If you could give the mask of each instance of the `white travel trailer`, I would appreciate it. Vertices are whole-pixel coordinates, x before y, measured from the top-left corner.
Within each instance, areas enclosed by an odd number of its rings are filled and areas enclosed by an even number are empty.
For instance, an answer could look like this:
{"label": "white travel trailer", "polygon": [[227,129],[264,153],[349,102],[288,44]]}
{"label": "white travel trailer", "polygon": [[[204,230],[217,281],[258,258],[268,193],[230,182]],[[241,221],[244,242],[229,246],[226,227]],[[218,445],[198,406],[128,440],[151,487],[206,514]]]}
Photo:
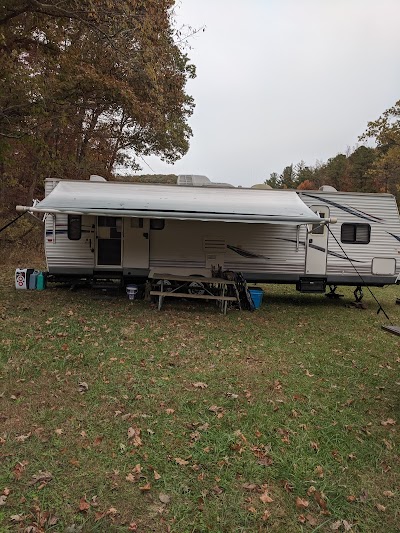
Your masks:
{"label": "white travel trailer", "polygon": [[247,281],[270,283],[294,283],[301,292],[325,292],[326,286],[351,285],[358,287],[365,285],[378,286],[400,282],[400,219],[395,199],[392,195],[339,192],[327,185],[317,191],[297,191],[235,188],[226,184],[212,184],[206,177],[192,176],[179,177],[177,185],[158,185],[138,183],[107,182],[101,177],[93,176],[87,181],[46,180],[46,198],[32,207],[18,206],[18,210],[45,214],[45,249],[50,279],[92,279],[119,278],[126,281],[145,279],[155,273],[209,277],[214,267],[241,272]]}

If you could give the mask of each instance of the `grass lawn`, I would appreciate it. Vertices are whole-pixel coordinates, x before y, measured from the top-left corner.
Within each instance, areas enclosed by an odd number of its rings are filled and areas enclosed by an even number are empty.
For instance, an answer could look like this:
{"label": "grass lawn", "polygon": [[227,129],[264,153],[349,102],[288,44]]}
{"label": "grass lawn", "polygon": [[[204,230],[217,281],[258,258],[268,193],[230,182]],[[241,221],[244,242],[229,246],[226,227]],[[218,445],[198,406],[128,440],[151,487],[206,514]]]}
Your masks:
{"label": "grass lawn", "polygon": [[[117,531],[160,532],[285,532],[320,531],[389,532],[400,531],[399,438],[400,338],[379,329],[387,321],[366,292],[366,311],[348,305],[354,300],[351,289],[343,289],[344,298],[333,302],[321,295],[301,295],[288,286],[268,286],[261,310],[253,313],[230,311],[225,318],[210,303],[166,301],[161,312],[145,301],[129,302],[124,294],[113,296],[87,290],[73,292],[57,287],[42,292],[13,290],[13,269],[2,269],[0,299],[0,454],[0,531],[109,532]],[[399,287],[374,290],[394,323],[400,324]]]}

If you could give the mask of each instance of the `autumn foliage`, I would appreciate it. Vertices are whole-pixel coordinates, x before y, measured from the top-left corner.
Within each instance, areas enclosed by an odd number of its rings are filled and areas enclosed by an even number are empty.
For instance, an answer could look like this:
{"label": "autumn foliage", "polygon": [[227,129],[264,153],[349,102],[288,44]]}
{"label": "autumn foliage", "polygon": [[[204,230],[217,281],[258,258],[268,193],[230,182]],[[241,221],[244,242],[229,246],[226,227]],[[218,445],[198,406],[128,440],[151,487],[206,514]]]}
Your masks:
{"label": "autumn foliage", "polygon": [[29,204],[34,196],[41,192],[45,178],[86,179],[91,172],[111,177],[117,167],[137,168],[142,155],[155,154],[168,161],[175,161],[187,151],[191,130],[186,121],[193,111],[193,99],[184,92],[187,79],[195,75],[181,44],[186,38],[174,27],[173,0],[91,0],[84,2],[76,0],[62,0],[56,3],[47,3],[35,0],[6,0],[0,7],[0,68],[1,76],[0,107],[0,173],[3,207],[11,209],[17,201]]}
{"label": "autumn foliage", "polygon": [[375,121],[369,123],[366,131],[358,140],[362,142],[374,140],[376,147],[361,145],[345,154],[338,154],[324,162],[318,162],[313,166],[307,166],[303,161],[296,165],[292,164],[286,167],[281,174],[272,173],[266,183],[275,188],[292,188],[302,190],[317,189],[323,185],[330,185],[341,191],[372,192],[387,192],[395,195],[400,202],[400,100],[393,107],[387,110]]}

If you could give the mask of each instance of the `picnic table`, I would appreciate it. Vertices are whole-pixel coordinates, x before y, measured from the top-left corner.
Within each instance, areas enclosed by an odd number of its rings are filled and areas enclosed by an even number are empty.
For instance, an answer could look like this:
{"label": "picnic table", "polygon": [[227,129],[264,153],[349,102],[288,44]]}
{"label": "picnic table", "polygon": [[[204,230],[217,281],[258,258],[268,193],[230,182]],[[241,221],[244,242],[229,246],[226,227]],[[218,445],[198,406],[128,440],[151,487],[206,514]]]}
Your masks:
{"label": "picnic table", "polygon": [[[228,302],[238,302],[240,307],[240,300],[235,281],[227,280],[222,278],[195,276],[184,276],[165,273],[153,273],[148,277],[151,278],[153,288],[157,285],[157,290],[150,290],[150,296],[158,296],[158,310],[161,310],[163,303],[165,297],[171,297],[190,298],[204,300],[214,300],[218,303],[222,313],[226,315]],[[233,289],[235,296],[228,296],[227,291],[230,285]]]}

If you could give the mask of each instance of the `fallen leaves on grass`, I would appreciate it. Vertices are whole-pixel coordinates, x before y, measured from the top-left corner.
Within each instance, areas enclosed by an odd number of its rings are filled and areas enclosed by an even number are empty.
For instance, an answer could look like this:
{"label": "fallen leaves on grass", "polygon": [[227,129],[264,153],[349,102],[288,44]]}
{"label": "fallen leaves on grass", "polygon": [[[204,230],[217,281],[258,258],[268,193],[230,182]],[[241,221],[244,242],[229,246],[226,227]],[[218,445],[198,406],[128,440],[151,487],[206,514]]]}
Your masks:
{"label": "fallen leaves on grass", "polygon": [[396,421],[394,419],[390,418],[387,419],[382,421],[381,420],[381,425],[386,427],[387,426],[392,426],[396,425]]}
{"label": "fallen leaves on grass", "polygon": [[170,503],[170,499],[171,500],[170,496],[164,493],[160,493],[159,495],[159,499],[163,504],[167,504]]}
{"label": "fallen leaves on grass", "polygon": [[309,505],[309,501],[301,498],[299,497],[297,497],[296,500],[296,507],[299,509],[304,509],[308,507]]}
{"label": "fallen leaves on grass", "polygon": [[241,486],[247,491],[257,491],[259,489],[259,485],[258,485],[254,483],[245,483]]}
{"label": "fallen leaves on grass", "polygon": [[139,478],[142,471],[141,465],[140,464],[136,464],[131,473],[128,473],[125,479],[129,482],[133,483],[134,482],[138,481]]}
{"label": "fallen leaves on grass", "polygon": [[142,431],[138,428],[133,427],[129,427],[127,432],[128,438],[132,443],[134,447],[138,447],[143,445],[140,435]]}
{"label": "fallen leaves on grass", "polygon": [[39,471],[39,473],[32,476],[32,480],[29,483],[29,485],[33,485],[37,483],[45,483],[45,484],[49,482],[53,479],[53,476],[51,472],[47,471]]}
{"label": "fallen leaves on grass", "polygon": [[339,520],[331,524],[330,529],[333,531],[338,531],[343,525],[343,530],[346,531],[350,531],[352,528],[353,526],[354,525],[345,520]]}
{"label": "fallen leaves on grass", "polygon": [[157,480],[161,479],[161,475],[156,471],[154,469],[153,473],[154,475],[154,479]]}
{"label": "fallen leaves on grass", "polygon": [[78,390],[80,394],[83,394],[87,392],[89,388],[88,384],[85,382],[80,382],[78,385]]}
{"label": "fallen leaves on grass", "polygon": [[325,477],[324,476],[324,474],[323,467],[321,465],[319,465],[315,468],[314,472],[321,478]]}
{"label": "fallen leaves on grass", "polygon": [[359,502],[364,503],[367,501],[368,497],[368,493],[365,491],[364,491],[359,495],[358,500]]}
{"label": "fallen leaves on grass", "polygon": [[316,526],[318,523],[318,519],[309,513],[306,515],[302,514],[298,516],[298,521],[303,524],[307,523],[308,525],[312,526]]}
{"label": "fallen leaves on grass", "polygon": [[194,388],[204,389],[209,387],[208,386],[206,383],[202,382],[196,382],[192,383],[192,385]]}
{"label": "fallen leaves on grass", "polygon": [[383,490],[383,494],[384,496],[389,498],[394,497],[394,493],[392,491],[388,490],[384,491]]}
{"label": "fallen leaves on grass", "polygon": [[20,435],[15,437],[15,440],[18,442],[24,442],[29,438],[31,437],[31,432],[28,433],[24,435],[22,434]]}
{"label": "fallen leaves on grass", "polygon": [[182,466],[188,465],[189,463],[190,462],[181,458],[178,457],[174,459],[176,463]]}
{"label": "fallen leaves on grass", "polygon": [[265,504],[270,503],[272,503],[274,500],[269,496],[268,491],[265,491],[264,493],[260,495],[259,499]]}
{"label": "fallen leaves on grass", "polygon": [[25,518],[25,516],[21,514],[10,515],[10,520],[13,522],[22,522]]}
{"label": "fallen leaves on grass", "polygon": [[261,445],[263,446],[254,446],[250,449],[258,460],[258,464],[264,466],[270,466],[273,464],[273,460],[269,453],[270,449],[268,446],[267,446]]}
{"label": "fallen leaves on grass", "polygon": [[225,415],[224,414],[223,408],[216,405],[213,405],[209,407],[209,411],[214,412],[212,413],[216,414],[217,418],[221,418]]}
{"label": "fallen leaves on grass", "polygon": [[28,461],[21,461],[23,462],[19,462],[14,466],[13,473],[15,479],[19,480],[24,472],[28,463]]}
{"label": "fallen leaves on grass", "polygon": [[388,450],[392,450],[393,448],[393,446],[391,442],[386,439],[383,439],[383,442]]}
{"label": "fallen leaves on grass", "polygon": [[386,511],[386,507],[384,505],[377,503],[376,506],[377,510],[381,512],[385,512]]}
{"label": "fallen leaves on grass", "polygon": [[149,482],[144,485],[139,487],[139,489],[143,492],[147,492],[151,490],[151,484]]}
{"label": "fallen leaves on grass", "polygon": [[324,494],[318,491],[315,491],[314,494],[314,498],[316,502],[322,510],[326,511],[327,509],[327,503]]}
{"label": "fallen leaves on grass", "polygon": [[82,512],[86,512],[90,509],[90,505],[88,501],[87,503],[86,496],[84,496],[80,499],[79,504],[79,511]]}

